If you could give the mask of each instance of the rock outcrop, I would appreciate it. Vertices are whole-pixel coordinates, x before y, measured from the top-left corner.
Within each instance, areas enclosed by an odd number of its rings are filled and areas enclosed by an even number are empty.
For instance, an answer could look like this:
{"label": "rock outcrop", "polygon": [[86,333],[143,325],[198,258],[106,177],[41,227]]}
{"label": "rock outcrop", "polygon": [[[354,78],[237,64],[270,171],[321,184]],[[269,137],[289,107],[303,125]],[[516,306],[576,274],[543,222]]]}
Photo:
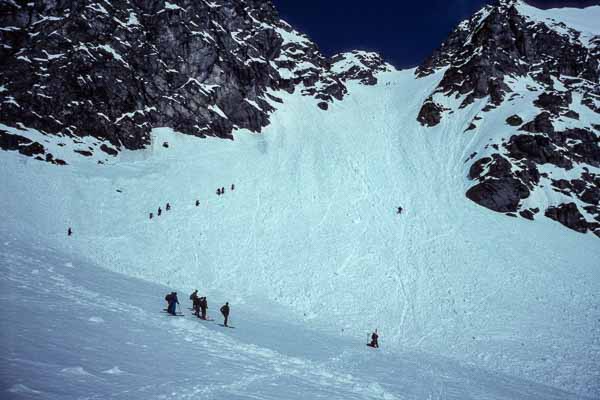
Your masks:
{"label": "rock outcrop", "polygon": [[339,72],[332,68],[332,61],[322,55],[315,44],[282,20],[270,0],[115,0],[110,2],[10,1],[0,2],[0,102],[0,123],[13,127],[22,126],[35,129],[42,133],[75,137],[91,136],[112,146],[101,149],[111,155],[122,149],[141,149],[150,143],[150,132],[153,127],[168,126],[177,131],[202,137],[209,136],[232,139],[234,129],[243,128],[259,133],[269,122],[269,115],[281,99],[271,93],[280,90],[293,92],[301,85],[302,94],[317,98],[319,107],[326,108],[330,102],[343,99],[346,92],[344,80],[355,79],[369,85],[384,63],[378,55],[358,53],[354,55],[358,66]]}
{"label": "rock outcrop", "polygon": [[[600,36],[589,36],[551,18],[545,18],[522,2],[514,0],[501,0],[498,5],[486,7],[461,24],[426,62],[415,70],[420,78],[443,70],[441,80],[429,98],[423,102],[417,119],[423,126],[434,127],[444,118],[452,118],[440,104],[456,103],[458,109],[472,107],[478,98],[488,102],[479,113],[499,113],[506,124],[496,127],[499,140],[476,151],[480,158],[473,160],[468,175],[474,183],[466,192],[467,197],[477,203],[492,210],[533,220],[543,206],[543,214],[578,232],[592,231],[600,237],[600,185],[595,172],[600,166],[600,142],[596,125],[587,121],[600,121]],[[522,115],[504,113],[504,107],[531,97],[531,102],[524,104]],[[547,189],[559,195],[550,195],[549,204],[537,204],[532,193],[538,192],[537,198]],[[525,113],[535,116],[524,120]],[[467,131],[476,128],[472,122]],[[581,117],[581,112],[586,115],[585,122]]]}

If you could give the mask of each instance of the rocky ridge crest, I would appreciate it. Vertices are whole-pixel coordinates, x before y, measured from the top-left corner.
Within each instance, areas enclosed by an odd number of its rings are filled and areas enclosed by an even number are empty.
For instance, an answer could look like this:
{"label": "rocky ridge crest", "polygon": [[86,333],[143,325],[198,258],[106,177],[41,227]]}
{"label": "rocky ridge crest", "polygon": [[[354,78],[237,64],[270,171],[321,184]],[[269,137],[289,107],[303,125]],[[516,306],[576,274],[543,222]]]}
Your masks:
{"label": "rocky ridge crest", "polygon": [[[483,99],[486,104],[466,128],[467,134],[476,134],[481,120],[488,113],[505,113],[527,97],[534,99],[517,114],[505,114],[505,125],[497,136],[502,138],[485,146],[474,155],[468,176],[474,183],[466,192],[468,198],[492,210],[529,219],[540,213],[578,232],[591,231],[600,236],[600,36],[578,31],[559,21],[545,17],[523,2],[514,0],[503,0],[496,6],[486,7],[467,20],[462,22],[443,44],[415,73],[420,78],[437,72],[444,73],[440,83],[422,106],[416,119],[424,126],[433,127],[441,123],[444,118],[452,118],[453,109],[447,105],[454,102],[458,108],[474,107],[477,100]],[[543,187],[550,187],[557,195],[543,202],[534,199]]]}
{"label": "rocky ridge crest", "polygon": [[[244,128],[256,133],[269,123],[269,115],[281,100],[274,93],[281,90],[292,92],[299,90],[305,95],[314,97],[323,110],[346,94],[345,79],[360,79],[365,84],[373,84],[377,80],[336,73],[332,68],[332,61],[322,55],[315,44],[280,18],[272,3],[267,0],[184,0],[36,1],[0,0],[0,123],[15,128],[33,128],[44,134],[65,135],[76,138],[91,137],[98,139],[96,147],[110,156],[123,149],[140,149],[151,143],[150,131],[153,127],[168,126],[177,131],[202,137],[209,136],[233,139],[233,129]],[[38,143],[37,149],[28,149],[28,139],[3,130],[0,143],[4,149],[14,150],[46,160],[42,145]],[[372,63],[373,72],[380,67]]]}

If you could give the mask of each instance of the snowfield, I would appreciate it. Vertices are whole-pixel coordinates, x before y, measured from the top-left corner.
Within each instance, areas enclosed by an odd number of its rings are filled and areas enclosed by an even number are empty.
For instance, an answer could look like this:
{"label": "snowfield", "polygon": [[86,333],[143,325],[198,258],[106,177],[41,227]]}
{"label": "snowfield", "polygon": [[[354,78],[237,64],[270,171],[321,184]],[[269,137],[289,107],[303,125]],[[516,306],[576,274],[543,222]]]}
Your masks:
{"label": "snowfield", "polygon": [[[568,398],[567,391],[579,398],[600,396],[600,246],[596,236],[579,234],[543,217],[531,222],[490,212],[465,198],[469,154],[502,133],[511,108],[484,113],[475,132],[462,132],[486,101],[456,112],[433,129],[423,128],[414,120],[420,105],[441,77],[441,73],[416,80],[412,70],[380,73],[378,86],[349,85],[350,95],[324,113],[311,98],[278,93],[285,101],[261,135],[238,131],[235,141],[197,138],[155,128],[152,148],[122,153],[105,166],[73,153],[71,139],[43,137],[45,147],[71,165],[58,167],[8,152],[0,152],[3,175],[0,216],[2,224],[3,359],[2,390],[16,397],[91,398],[451,398]],[[231,301],[235,331],[205,324],[188,317],[171,319],[162,313],[164,293],[176,287],[184,300],[195,287],[208,296],[213,316],[220,302]],[[366,334],[376,328],[380,330],[382,350],[367,352]],[[554,194],[550,190],[536,194],[539,202]],[[224,196],[215,195],[217,187],[226,187]],[[19,134],[34,137],[35,132],[19,130]],[[72,227],[74,236],[66,237],[67,227]],[[155,216],[160,205],[164,215]]]}
{"label": "snowfield", "polygon": [[[169,317],[156,311],[162,307],[161,299],[169,288],[127,277],[96,267],[85,260],[46,246],[46,237],[3,230],[0,257],[4,269],[0,281],[3,289],[0,301],[3,312],[2,346],[0,355],[3,399],[316,399],[527,399],[568,399],[583,398],[525,380],[483,370],[441,357],[408,351],[396,352],[384,348],[374,351],[365,346],[361,339],[347,334],[330,335],[307,329],[306,325],[288,318],[284,311],[256,302],[233,307],[234,329],[225,329],[212,322],[203,322],[189,315],[186,302],[181,301],[186,317]],[[215,295],[209,306],[209,316],[213,316],[222,296]]]}

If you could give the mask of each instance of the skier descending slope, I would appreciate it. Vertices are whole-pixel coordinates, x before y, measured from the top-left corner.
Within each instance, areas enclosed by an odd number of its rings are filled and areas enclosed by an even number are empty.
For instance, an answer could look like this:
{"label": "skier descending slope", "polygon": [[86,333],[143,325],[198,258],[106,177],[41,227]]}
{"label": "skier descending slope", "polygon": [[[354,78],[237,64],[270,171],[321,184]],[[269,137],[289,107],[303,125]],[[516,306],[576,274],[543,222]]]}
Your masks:
{"label": "skier descending slope", "polygon": [[378,342],[378,338],[379,336],[376,329],[372,334],[371,337],[371,342],[367,344],[367,346],[375,348],[379,348]]}
{"label": "skier descending slope", "polygon": [[230,311],[229,303],[227,301],[226,304],[222,306],[220,310],[222,314],[224,317],[224,321],[223,326],[228,327],[228,319]]}

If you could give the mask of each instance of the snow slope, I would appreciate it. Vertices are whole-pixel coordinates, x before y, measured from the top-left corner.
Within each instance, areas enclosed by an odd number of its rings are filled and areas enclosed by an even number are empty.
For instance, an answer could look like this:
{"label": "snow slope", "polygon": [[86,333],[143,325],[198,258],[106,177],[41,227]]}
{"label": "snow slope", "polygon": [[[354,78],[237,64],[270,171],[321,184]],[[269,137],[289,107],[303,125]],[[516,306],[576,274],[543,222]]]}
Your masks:
{"label": "snow slope", "polygon": [[[278,306],[290,318],[317,336],[330,335],[338,340],[341,330],[352,342],[361,344],[367,332],[378,327],[388,351],[428,353],[588,396],[600,396],[600,273],[598,237],[575,233],[549,220],[525,221],[490,212],[466,199],[468,156],[494,138],[512,110],[497,110],[485,114],[474,134],[462,132],[485,103],[485,99],[446,118],[433,129],[421,127],[415,119],[420,106],[441,78],[441,72],[418,80],[411,70],[379,73],[377,85],[370,87],[349,83],[349,96],[324,112],[316,107],[314,98],[276,93],[285,100],[262,135],[238,130],[235,141],[200,139],[156,128],[151,149],[122,153],[108,166],[68,153],[77,144],[64,137],[64,148],[46,137],[44,144],[55,156],[66,159],[71,165],[60,168],[7,152],[0,153],[4,174],[0,216],[4,225],[40,235],[47,245],[116,272],[188,291],[194,288],[239,307]],[[150,221],[147,216],[168,201],[174,209]],[[151,315],[159,308],[127,301]],[[225,196],[215,196],[216,187],[226,187]],[[289,328],[274,324],[279,336]],[[75,232],[71,238],[64,235],[69,225]],[[397,205],[406,209],[401,216],[395,215]],[[525,108],[517,99],[511,107]],[[36,132],[18,131],[26,136]]]}
{"label": "snow slope", "polygon": [[[214,322],[202,322],[191,316],[171,317],[156,312],[162,305],[161,298],[170,288],[126,277],[97,267],[73,254],[48,246],[45,238],[15,227],[9,231],[1,229],[0,262],[2,266],[0,306],[3,323],[0,345],[0,392],[3,399],[312,399],[322,398],[333,399],[568,399],[583,398],[521,379],[479,369],[442,358],[407,351],[395,353],[383,348],[375,351],[364,346],[360,338],[344,335],[333,336],[309,330],[297,321],[290,321],[278,309],[264,314],[265,308],[256,303],[233,307],[234,329],[221,328]],[[221,296],[215,296],[208,308],[212,315]],[[280,335],[283,330],[294,335]]]}
{"label": "snow slope", "polygon": [[579,41],[588,47],[590,46],[590,40],[600,35],[600,27],[597,21],[600,19],[600,5],[583,8],[555,8],[544,10],[533,7],[520,0],[517,4],[517,8],[520,14],[526,16],[532,21],[536,23],[543,23],[562,34],[567,35],[570,28],[580,32]]}

